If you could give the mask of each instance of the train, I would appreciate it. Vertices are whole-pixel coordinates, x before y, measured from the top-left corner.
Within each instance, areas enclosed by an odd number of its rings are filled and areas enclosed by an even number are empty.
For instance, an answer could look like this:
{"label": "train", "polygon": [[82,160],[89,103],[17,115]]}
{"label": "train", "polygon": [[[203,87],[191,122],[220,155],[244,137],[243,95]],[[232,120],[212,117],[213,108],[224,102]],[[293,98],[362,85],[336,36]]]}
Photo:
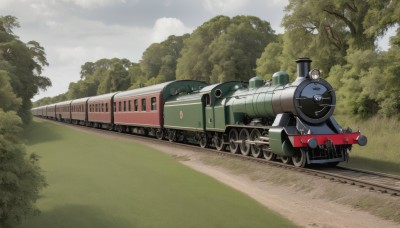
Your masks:
{"label": "train", "polygon": [[154,137],[160,140],[168,140],[174,142],[198,143],[202,148],[212,147],[219,151],[226,151],[268,160],[280,160],[286,164],[292,164],[298,168],[316,164],[336,165],[349,159],[349,153],[355,143],[364,147],[367,143],[367,137],[361,134],[359,130],[354,132],[349,128],[342,128],[333,116],[336,105],[336,92],[329,83],[321,77],[321,72],[318,68],[311,69],[311,58],[297,58],[297,78],[291,83],[287,72],[275,72],[270,80],[265,80],[259,77],[253,77],[248,82],[232,81],[209,85],[205,82],[193,80],[176,80],[141,88],[66,101],[33,108],[31,113],[36,116],[74,124]]}

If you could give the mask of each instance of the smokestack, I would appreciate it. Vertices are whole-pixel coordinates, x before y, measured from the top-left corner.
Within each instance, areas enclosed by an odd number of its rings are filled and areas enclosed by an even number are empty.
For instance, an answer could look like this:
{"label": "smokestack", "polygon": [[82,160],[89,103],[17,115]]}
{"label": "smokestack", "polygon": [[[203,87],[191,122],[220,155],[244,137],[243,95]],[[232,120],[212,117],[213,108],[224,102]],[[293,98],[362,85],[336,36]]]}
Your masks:
{"label": "smokestack", "polygon": [[298,78],[304,78],[308,77],[308,74],[310,70],[310,64],[312,61],[311,59],[306,57],[303,57],[296,60],[297,66]]}

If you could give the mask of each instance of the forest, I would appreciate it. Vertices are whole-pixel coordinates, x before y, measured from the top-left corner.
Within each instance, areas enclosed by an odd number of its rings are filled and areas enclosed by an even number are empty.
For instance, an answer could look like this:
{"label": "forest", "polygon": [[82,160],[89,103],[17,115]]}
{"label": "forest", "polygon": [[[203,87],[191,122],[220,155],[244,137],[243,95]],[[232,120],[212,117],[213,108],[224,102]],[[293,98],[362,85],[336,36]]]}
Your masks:
{"label": "forest", "polygon": [[[251,77],[259,76],[269,80],[274,72],[287,71],[293,80],[296,76],[296,65],[293,61],[300,57],[310,57],[313,61],[312,66],[322,69],[323,77],[329,81],[337,91],[339,112],[363,119],[376,115],[388,117],[399,117],[400,101],[400,81],[396,78],[400,73],[400,30],[398,26],[400,19],[400,1],[386,0],[382,1],[370,0],[366,1],[354,0],[317,1],[313,0],[290,0],[286,7],[282,25],[286,31],[282,34],[276,34],[268,22],[253,16],[236,16],[232,18],[225,16],[216,16],[195,29],[192,33],[181,36],[172,36],[160,43],[153,43],[145,50],[139,63],[132,62],[127,59],[100,59],[95,62],[86,62],[81,66],[80,81],[70,83],[68,91],[53,98],[44,98],[36,102],[36,106],[67,100],[136,88],[172,80],[192,79],[215,83],[232,80],[248,81]],[[397,28],[396,34],[390,38],[390,48],[386,50],[378,50],[377,41],[392,27]]]}

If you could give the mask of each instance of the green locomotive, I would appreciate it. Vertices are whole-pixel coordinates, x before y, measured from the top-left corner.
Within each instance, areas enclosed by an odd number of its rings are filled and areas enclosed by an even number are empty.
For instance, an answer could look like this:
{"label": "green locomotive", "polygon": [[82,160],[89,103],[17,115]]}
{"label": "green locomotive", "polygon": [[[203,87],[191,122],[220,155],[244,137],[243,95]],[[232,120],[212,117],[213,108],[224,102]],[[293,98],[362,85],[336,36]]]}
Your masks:
{"label": "green locomotive", "polygon": [[320,163],[336,164],[348,159],[348,153],[351,149],[353,144],[366,145],[368,139],[359,133],[344,129],[337,123],[333,117],[336,101],[335,91],[328,82],[321,78],[318,69],[310,70],[311,59],[301,57],[297,61],[298,77],[294,82],[289,83],[289,75],[284,72],[278,72],[274,74],[271,81],[265,81],[258,77],[251,78],[249,83],[239,82],[226,82],[207,86],[197,91],[172,91],[177,94],[169,98],[164,105],[164,126],[165,136],[171,141],[184,141],[192,138],[199,143],[201,147],[215,146],[217,150],[223,150],[228,147],[231,152],[256,157],[263,157],[268,160],[273,160],[279,157],[284,163],[292,163],[300,168],[309,164]]}

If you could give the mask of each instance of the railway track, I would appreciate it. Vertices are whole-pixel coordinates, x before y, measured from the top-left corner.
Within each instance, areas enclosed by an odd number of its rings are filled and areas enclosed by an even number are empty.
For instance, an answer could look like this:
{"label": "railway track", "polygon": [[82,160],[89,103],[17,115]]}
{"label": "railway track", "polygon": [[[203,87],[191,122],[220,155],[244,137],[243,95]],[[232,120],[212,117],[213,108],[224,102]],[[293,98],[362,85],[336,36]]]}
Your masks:
{"label": "railway track", "polygon": [[[263,159],[246,156],[239,154],[233,154],[229,152],[219,151],[209,148],[204,149],[196,145],[179,143],[166,141],[161,141],[155,138],[139,135],[134,135],[126,133],[121,133],[102,129],[90,128],[84,126],[67,124],[73,127],[89,129],[94,131],[112,135],[116,135],[117,134],[127,139],[134,137],[150,143],[164,143],[201,152],[217,154],[222,155],[220,156],[234,157],[238,159],[245,160],[253,162],[260,163],[304,173],[310,175],[328,179],[345,184],[353,185],[373,191],[389,194],[393,196],[400,196],[400,176],[358,169],[343,167],[339,166],[335,167],[325,167],[321,166],[310,168],[301,168],[275,161],[268,161]],[[66,124],[66,123],[57,122],[57,123]]]}

